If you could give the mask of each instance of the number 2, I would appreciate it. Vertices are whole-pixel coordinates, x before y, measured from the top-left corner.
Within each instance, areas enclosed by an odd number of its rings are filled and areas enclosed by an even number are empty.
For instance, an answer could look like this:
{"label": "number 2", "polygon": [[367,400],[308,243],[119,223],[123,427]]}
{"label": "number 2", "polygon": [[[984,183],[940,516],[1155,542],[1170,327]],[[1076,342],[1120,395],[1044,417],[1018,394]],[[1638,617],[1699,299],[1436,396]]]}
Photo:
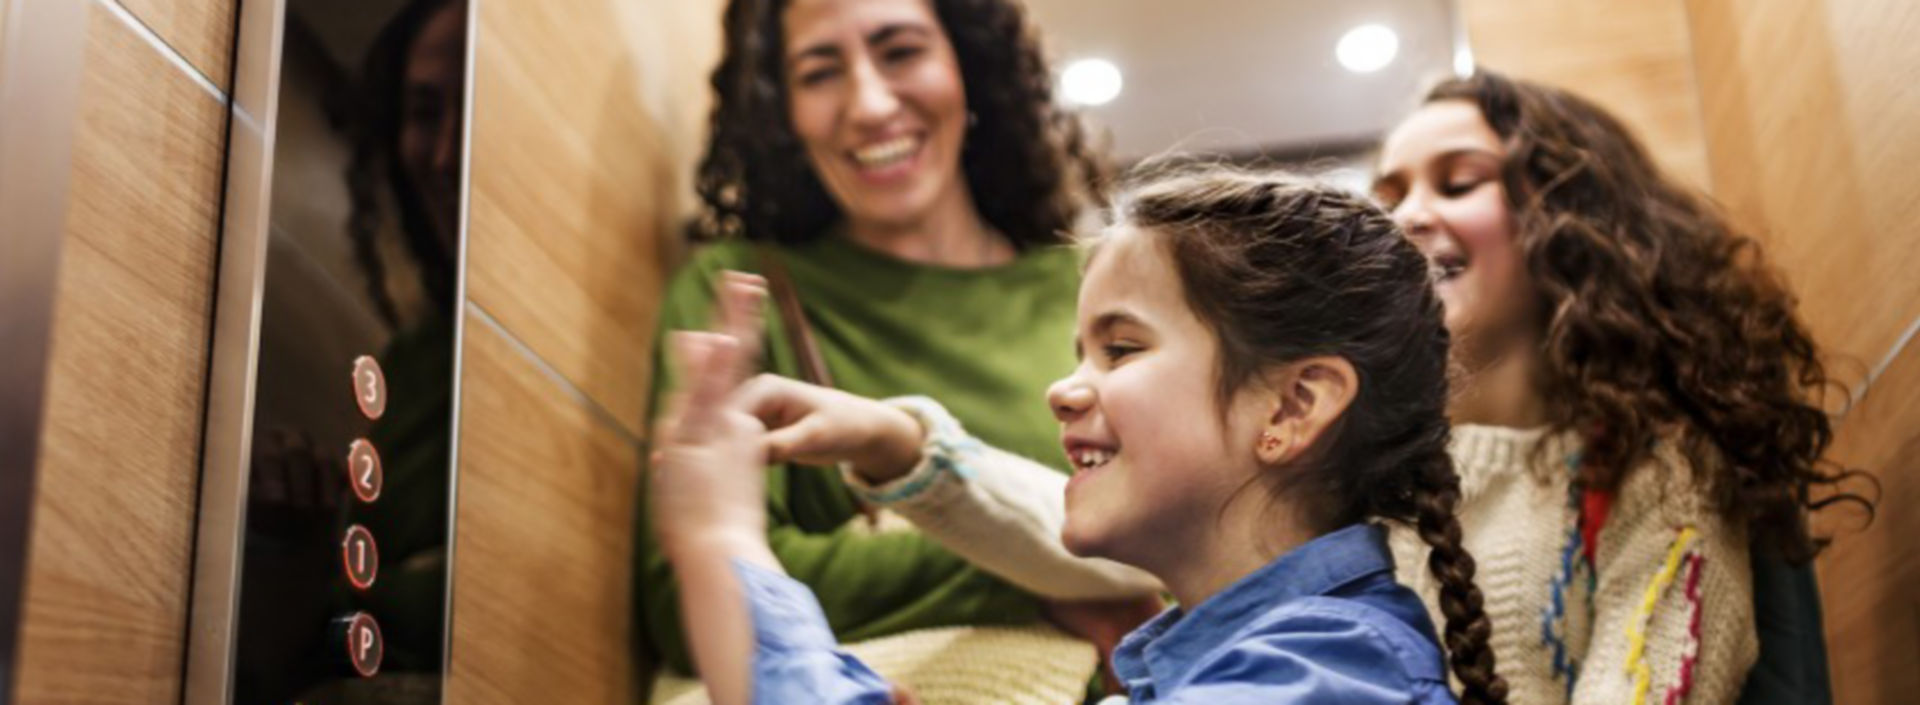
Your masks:
{"label": "number 2", "polygon": [[362,466],[359,483],[365,489],[371,490],[373,486],[371,482],[371,478],[373,470],[373,461],[370,454],[362,454],[358,458]]}

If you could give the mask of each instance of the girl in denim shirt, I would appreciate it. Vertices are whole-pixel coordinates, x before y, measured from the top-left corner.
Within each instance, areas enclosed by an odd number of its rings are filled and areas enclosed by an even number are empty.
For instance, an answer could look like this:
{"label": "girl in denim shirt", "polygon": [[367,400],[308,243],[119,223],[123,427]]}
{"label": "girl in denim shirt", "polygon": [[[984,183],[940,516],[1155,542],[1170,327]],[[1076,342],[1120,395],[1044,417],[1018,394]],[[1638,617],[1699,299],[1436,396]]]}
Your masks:
{"label": "girl in denim shirt", "polygon": [[[1114,669],[1135,703],[1453,703],[1446,664],[1462,686],[1458,703],[1502,703],[1506,692],[1486,643],[1489,627],[1454,513],[1459,484],[1447,452],[1447,335],[1425,260],[1382,212],[1355,195],[1288,177],[1209,168],[1153,177],[1117,197],[1112,224],[1092,241],[1075,332],[1080,365],[1047,394],[1076,474],[1065,486],[1064,548],[1078,556],[1117,560],[1157,577],[1179,604],[1124,638],[1114,655]],[[762,465],[788,447],[769,439],[796,422],[792,407],[768,402],[771,385],[742,381],[746,352],[757,347],[759,282],[741,275],[724,281],[721,331],[677,334],[674,346],[689,383],[660,439],[650,495],[656,531],[681,577],[683,610],[697,663],[718,703],[887,703],[905,697],[836,646],[811,594],[785,576],[765,544]],[[1433,548],[1427,565],[1441,587],[1445,653],[1419,598],[1397,582],[1380,521],[1406,524]],[[965,477],[970,468],[948,462],[945,473]]]}

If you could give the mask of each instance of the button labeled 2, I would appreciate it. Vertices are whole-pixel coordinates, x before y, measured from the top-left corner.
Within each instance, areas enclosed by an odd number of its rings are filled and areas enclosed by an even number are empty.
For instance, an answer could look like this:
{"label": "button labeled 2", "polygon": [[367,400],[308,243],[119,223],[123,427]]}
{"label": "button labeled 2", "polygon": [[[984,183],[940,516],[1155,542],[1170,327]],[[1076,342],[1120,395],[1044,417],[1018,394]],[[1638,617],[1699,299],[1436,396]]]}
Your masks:
{"label": "button labeled 2", "polygon": [[361,502],[372,503],[379,498],[383,484],[383,471],[380,458],[374,446],[367,439],[356,439],[350,445],[347,461],[348,480],[354,494]]}
{"label": "button labeled 2", "polygon": [[347,529],[342,545],[343,559],[346,577],[355,588],[365,590],[373,585],[378,573],[379,561],[378,549],[371,532],[362,526],[355,524]]}
{"label": "button labeled 2", "polygon": [[353,369],[353,380],[354,398],[361,412],[370,420],[377,420],[383,414],[387,404],[387,388],[383,373],[378,362],[371,356],[362,355],[355,359]]}
{"label": "button labeled 2", "polygon": [[344,636],[349,660],[355,672],[364,677],[372,677],[378,673],[383,656],[384,644],[379,627],[371,615],[364,612],[358,612],[335,622],[344,625]]}

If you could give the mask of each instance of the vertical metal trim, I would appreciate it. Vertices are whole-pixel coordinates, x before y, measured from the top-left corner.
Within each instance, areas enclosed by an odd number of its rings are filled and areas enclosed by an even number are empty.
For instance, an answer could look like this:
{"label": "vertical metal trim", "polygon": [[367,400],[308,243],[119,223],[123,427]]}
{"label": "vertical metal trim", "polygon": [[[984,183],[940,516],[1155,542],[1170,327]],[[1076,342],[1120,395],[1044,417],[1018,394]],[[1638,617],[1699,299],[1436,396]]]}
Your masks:
{"label": "vertical metal trim", "polygon": [[207,400],[183,702],[196,703],[230,703],[246,497],[266,252],[286,0],[245,0],[240,3],[235,52],[226,175]]}
{"label": "vertical metal trim", "polygon": [[61,248],[65,234],[72,152],[87,39],[87,3],[70,0],[10,0],[5,8],[5,34],[0,37],[0,219],[0,335],[0,439],[0,704],[14,701],[29,554],[39,443],[42,436]]}
{"label": "vertical metal trim", "polygon": [[467,313],[467,257],[470,240],[472,149],[474,129],[473,108],[475,104],[477,44],[480,25],[479,11],[481,0],[468,0],[467,15],[464,79],[466,88],[464,98],[458,234],[459,249],[456,266],[456,290],[454,299],[454,355],[449,446],[447,557],[444,589],[441,679],[441,701],[445,702],[451,675],[454,625],[453,614],[458,515],[461,402],[464,361],[464,342]]}

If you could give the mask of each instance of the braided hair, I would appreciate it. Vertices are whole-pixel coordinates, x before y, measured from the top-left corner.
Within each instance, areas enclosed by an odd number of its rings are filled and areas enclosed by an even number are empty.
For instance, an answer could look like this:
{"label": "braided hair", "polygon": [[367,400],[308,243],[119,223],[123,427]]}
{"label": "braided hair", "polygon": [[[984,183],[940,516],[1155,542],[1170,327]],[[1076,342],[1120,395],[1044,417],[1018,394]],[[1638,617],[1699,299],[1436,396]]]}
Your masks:
{"label": "braided hair", "polygon": [[1461,542],[1459,480],[1447,450],[1451,430],[1447,420],[1449,340],[1440,301],[1432,289],[1428,262],[1380,209],[1361,196],[1278,173],[1250,173],[1211,165],[1155,175],[1115,197],[1114,220],[1157,236],[1179,275],[1187,304],[1220,340],[1218,395],[1221,407],[1264,369],[1313,356],[1338,356],[1352,365],[1359,379],[1358,396],[1278,490],[1315,498],[1301,503],[1306,525],[1320,532],[1375,518],[1411,526],[1431,549],[1428,568],[1439,581],[1447,659],[1463,687],[1460,702],[1473,705],[1505,703],[1507,687],[1494,670],[1490,623],[1474,580],[1475,562]]}

